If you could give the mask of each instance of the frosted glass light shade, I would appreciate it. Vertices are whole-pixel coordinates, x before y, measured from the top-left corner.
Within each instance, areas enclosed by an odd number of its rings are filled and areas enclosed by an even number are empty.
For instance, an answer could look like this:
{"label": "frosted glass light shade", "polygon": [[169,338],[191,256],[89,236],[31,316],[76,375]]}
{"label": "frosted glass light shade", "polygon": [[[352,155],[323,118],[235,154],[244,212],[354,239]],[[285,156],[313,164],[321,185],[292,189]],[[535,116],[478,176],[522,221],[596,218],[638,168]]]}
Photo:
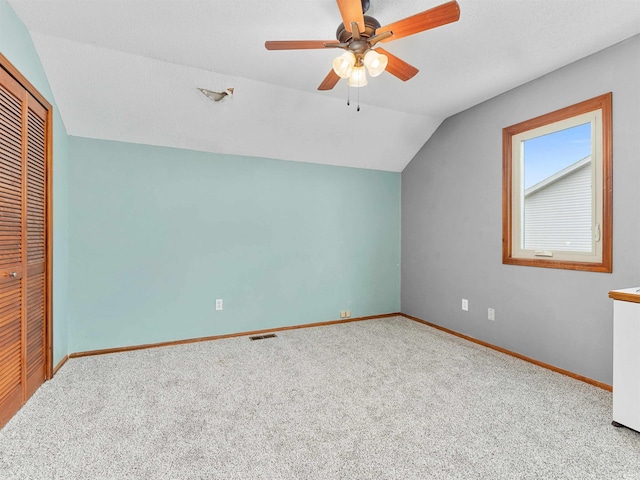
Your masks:
{"label": "frosted glass light shade", "polygon": [[353,71],[348,81],[348,85],[351,87],[361,87],[366,86],[368,82],[366,76],[365,68],[362,66],[353,68]]}
{"label": "frosted glass light shade", "polygon": [[371,77],[375,77],[381,74],[385,70],[388,63],[388,57],[373,50],[368,50],[364,57],[363,62],[367,69]]}
{"label": "frosted glass light shade", "polygon": [[355,63],[356,59],[354,54],[350,51],[345,51],[343,54],[335,58],[332,63],[334,72],[341,78],[348,78],[351,76]]}

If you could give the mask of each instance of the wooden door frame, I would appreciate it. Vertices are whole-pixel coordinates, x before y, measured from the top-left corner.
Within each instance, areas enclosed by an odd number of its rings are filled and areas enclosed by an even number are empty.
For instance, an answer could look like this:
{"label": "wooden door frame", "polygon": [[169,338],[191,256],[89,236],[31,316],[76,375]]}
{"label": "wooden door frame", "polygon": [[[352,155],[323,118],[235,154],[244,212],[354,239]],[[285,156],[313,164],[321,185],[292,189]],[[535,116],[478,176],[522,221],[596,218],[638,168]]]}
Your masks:
{"label": "wooden door frame", "polygon": [[46,256],[45,267],[45,331],[45,381],[51,379],[53,375],[53,180],[53,109],[50,103],[38,91],[1,52],[0,55],[0,66],[12,77],[33,97],[46,109],[46,130],[45,153],[46,183],[46,211],[45,240],[46,244],[45,251]]}

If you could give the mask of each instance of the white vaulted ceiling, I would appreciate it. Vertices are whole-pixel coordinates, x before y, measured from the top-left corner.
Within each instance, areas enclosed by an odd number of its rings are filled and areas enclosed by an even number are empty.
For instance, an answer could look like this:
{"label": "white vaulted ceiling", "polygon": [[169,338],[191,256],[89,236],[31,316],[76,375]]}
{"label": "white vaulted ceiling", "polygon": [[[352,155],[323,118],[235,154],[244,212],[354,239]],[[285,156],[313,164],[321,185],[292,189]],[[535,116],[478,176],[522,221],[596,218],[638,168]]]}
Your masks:
{"label": "white vaulted ceiling", "polygon": [[[266,51],[264,40],[333,39],[341,18],[334,0],[8,0],[30,31],[45,69],[68,133],[72,135],[223,153],[394,171],[401,171],[442,122],[447,117],[640,32],[640,0],[458,0],[461,12],[460,21],[386,44],[384,48],[420,69],[417,76],[405,83],[387,73],[369,80],[369,86],[350,90],[351,105],[347,107],[347,89],[344,79],[330,93],[316,90],[340,50]],[[446,0],[372,0],[368,14],[384,25],[441,4]],[[234,97],[216,104],[200,93],[196,87],[219,91],[235,87]],[[356,112],[358,93],[361,110]]]}

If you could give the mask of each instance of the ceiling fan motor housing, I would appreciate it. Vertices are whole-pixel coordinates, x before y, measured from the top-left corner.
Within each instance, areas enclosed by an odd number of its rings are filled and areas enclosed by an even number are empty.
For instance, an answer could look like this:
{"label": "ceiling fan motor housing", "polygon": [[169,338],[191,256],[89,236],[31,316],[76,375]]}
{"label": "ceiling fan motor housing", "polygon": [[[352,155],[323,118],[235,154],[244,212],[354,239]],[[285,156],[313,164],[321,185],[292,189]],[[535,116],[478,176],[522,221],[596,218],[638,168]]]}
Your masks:
{"label": "ceiling fan motor housing", "polygon": [[[375,18],[365,15],[364,17],[365,28],[365,32],[360,32],[360,36],[366,40],[371,37],[375,35],[376,30],[382,26]],[[353,33],[345,29],[344,23],[341,23],[338,28],[336,32],[336,36],[337,40],[341,43],[349,43],[353,38]]]}

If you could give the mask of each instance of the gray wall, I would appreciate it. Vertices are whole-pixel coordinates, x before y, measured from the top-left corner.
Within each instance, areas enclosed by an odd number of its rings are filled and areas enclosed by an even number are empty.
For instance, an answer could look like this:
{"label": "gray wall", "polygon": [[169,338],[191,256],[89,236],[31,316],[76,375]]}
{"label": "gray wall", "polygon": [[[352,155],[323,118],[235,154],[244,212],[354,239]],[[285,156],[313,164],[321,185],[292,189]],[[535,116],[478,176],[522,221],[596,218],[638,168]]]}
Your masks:
{"label": "gray wall", "polygon": [[[640,64],[640,36],[636,36],[447,119],[402,173],[402,312],[607,384],[612,384],[612,301],[608,297],[608,290],[640,285]],[[613,139],[614,205],[613,274],[608,274],[505,265],[501,263],[502,201],[501,138],[502,128],[605,93],[613,91]],[[487,307],[496,308],[496,321],[487,321]],[[469,298],[469,312],[461,311],[461,298]]]}

